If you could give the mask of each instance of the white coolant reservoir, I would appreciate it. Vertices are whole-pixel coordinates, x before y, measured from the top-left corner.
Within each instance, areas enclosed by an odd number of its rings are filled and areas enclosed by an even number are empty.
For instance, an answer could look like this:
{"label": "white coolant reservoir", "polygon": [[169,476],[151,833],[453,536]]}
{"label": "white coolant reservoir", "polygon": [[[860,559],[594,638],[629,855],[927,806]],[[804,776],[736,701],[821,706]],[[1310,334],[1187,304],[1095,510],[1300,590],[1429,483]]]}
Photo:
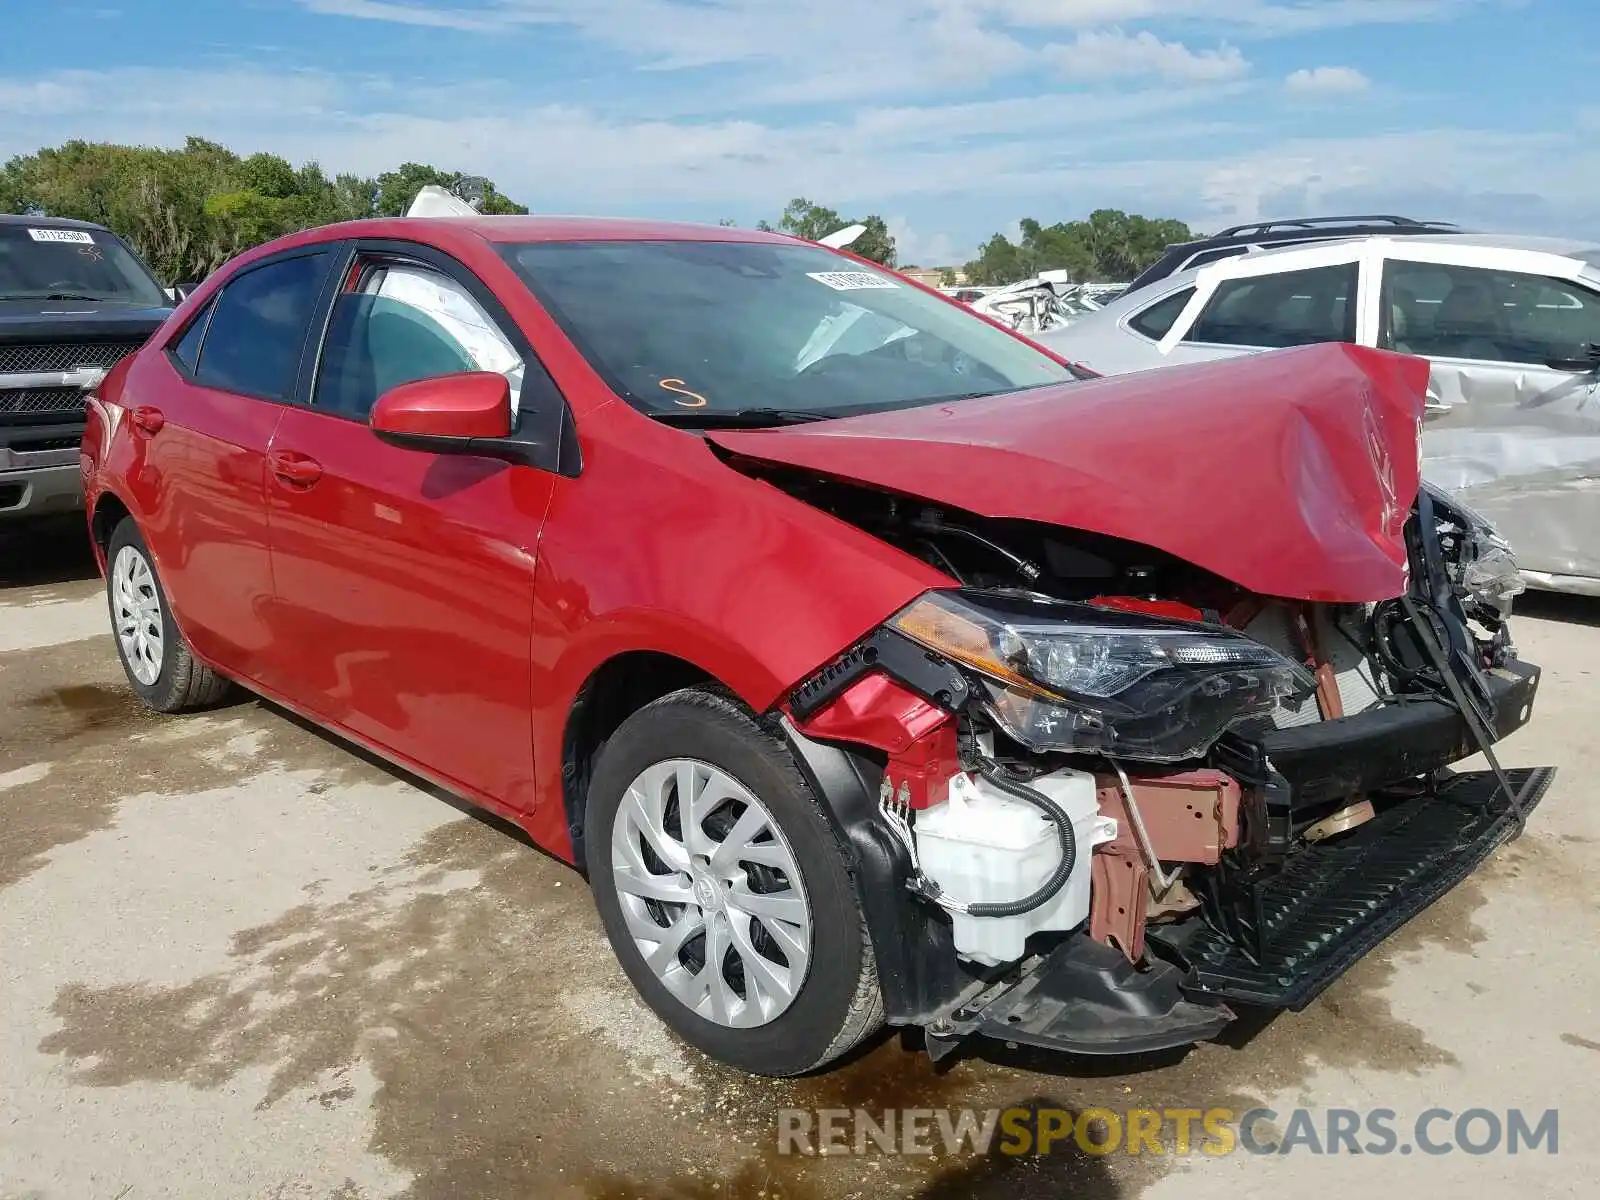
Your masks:
{"label": "white coolant reservoir", "polygon": [[[1063,856],[1055,827],[1036,806],[1015,798],[982,777],[959,774],[950,781],[948,801],[917,813],[914,834],[922,871],[939,885],[945,898],[966,904],[1012,902],[1035,892],[1054,872]],[[1016,960],[1024,954],[1026,938],[1038,931],[1070,931],[1088,919],[1090,900],[1090,863],[1093,847],[1117,837],[1117,822],[1100,814],[1093,775],[1068,769],[1033,779],[1027,785],[1049,797],[1071,820],[1076,846],[1076,862],[1065,886],[1041,907],[1014,917],[984,917],[952,912],[955,948],[961,955],[991,966]]]}

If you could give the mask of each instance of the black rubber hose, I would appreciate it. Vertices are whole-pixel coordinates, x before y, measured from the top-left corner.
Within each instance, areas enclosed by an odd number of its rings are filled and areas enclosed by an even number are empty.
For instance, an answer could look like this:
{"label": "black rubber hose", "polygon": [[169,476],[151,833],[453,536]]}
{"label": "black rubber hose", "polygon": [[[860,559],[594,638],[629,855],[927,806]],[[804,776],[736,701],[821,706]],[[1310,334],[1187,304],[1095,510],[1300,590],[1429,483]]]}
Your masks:
{"label": "black rubber hose", "polygon": [[1055,825],[1062,853],[1061,860],[1054,872],[1034,893],[1015,901],[968,904],[967,911],[971,916],[1002,918],[1020,915],[1041,907],[1059,893],[1068,881],[1076,864],[1077,846],[1071,821],[1063,811],[1046,795],[1007,776],[998,765],[991,762],[982,762],[975,767],[980,775],[1009,795],[1038,809]]}

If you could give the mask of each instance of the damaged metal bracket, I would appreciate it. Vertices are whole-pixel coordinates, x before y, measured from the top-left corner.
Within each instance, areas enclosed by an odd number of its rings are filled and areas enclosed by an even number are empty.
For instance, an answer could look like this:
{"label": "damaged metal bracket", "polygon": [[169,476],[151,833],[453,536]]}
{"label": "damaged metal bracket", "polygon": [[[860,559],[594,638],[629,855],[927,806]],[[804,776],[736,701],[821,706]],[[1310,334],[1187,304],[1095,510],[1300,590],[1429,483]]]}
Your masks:
{"label": "damaged metal bracket", "polygon": [[1491,769],[1510,806],[1514,822],[1511,840],[1519,839],[1526,825],[1525,790],[1533,788],[1534,782],[1531,778],[1520,791],[1513,788],[1494,750],[1494,739],[1487,729],[1479,708],[1465,692],[1456,670],[1413,597],[1403,596],[1401,602],[1423,645],[1438,670],[1445,685]]}

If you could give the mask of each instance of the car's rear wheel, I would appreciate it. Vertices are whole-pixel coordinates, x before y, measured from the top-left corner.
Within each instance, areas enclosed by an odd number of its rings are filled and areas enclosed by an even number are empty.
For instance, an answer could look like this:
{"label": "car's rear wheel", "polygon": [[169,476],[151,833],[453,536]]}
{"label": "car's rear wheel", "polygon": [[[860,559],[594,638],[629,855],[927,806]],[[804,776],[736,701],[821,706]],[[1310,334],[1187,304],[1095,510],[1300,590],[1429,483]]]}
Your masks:
{"label": "car's rear wheel", "polygon": [[670,694],[633,714],[604,745],[591,782],[585,825],[586,860],[596,902],[612,946],[641,997],[682,1037],[715,1059],[760,1075],[790,1075],[812,1070],[845,1053],[882,1024],[883,1014],[875,963],[848,864],[838,836],[783,745],[729,699],[697,688]]}
{"label": "car's rear wheel", "polygon": [[227,679],[196,660],[174,619],[152,557],[132,518],[124,518],[114,529],[107,548],[107,593],[115,645],[131,687],[148,707],[165,712],[176,712],[213,705],[224,697],[231,686]]}

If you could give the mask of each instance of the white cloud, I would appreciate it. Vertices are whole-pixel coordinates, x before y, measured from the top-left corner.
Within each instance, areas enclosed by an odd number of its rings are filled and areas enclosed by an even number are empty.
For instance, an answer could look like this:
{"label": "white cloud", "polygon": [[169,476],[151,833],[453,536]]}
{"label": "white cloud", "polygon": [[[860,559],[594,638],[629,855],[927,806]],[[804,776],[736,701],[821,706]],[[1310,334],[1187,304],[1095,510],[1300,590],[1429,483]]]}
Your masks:
{"label": "white cloud", "polygon": [[174,73],[154,68],[124,67],[105,70],[65,70],[33,78],[0,78],[0,122],[7,115],[29,115],[46,118],[72,114],[125,118],[159,118],[164,114],[270,114],[281,111],[284,116],[311,120],[348,97],[347,85],[323,73],[312,71],[272,72],[251,68],[183,72],[181,87],[174,87]]}
{"label": "white cloud", "polygon": [[[130,67],[0,74],[0,160],[72,138],[177,146],[190,134],[369,175],[410,159],[485,174],[537,211],[631,212],[642,215],[772,217],[799,194],[853,213],[890,213],[906,260],[936,265],[968,257],[973,244],[1020,212],[1050,223],[1103,205],[1183,218],[1204,229],[1240,219],[1375,206],[1494,227],[1502,218],[1563,232],[1600,219],[1600,162],[1585,128],[1531,135],[1446,128],[1347,138],[1292,137],[1325,112],[1318,104],[1241,104],[1282,99],[1282,88],[1330,94],[1367,84],[1353,66],[1320,66],[1258,78],[1235,41],[1332,25],[1434,17],[1479,0],[885,0],[812,0],[807,4],[746,0],[297,0],[307,8],[369,24],[327,22],[328,37],[371,34],[374,22],[407,22],[472,53],[486,32],[528,44],[559,26],[614,62],[615,94],[589,102],[548,103],[535,85],[486,79],[460,86],[335,72],[196,65],[175,88],[170,68]],[[1017,71],[1023,86],[984,86]],[[1040,85],[1047,64],[1068,82]],[[1160,18],[1159,36],[1135,22]],[[1494,190],[1515,179],[1517,195]]]}
{"label": "white cloud", "polygon": [[1494,0],[976,0],[998,18],[1014,24],[1044,28],[1088,28],[1111,22],[1162,20],[1170,23],[1233,29],[1250,36],[1269,37],[1368,24],[1401,24],[1447,18],[1468,7]]}
{"label": "white cloud", "polygon": [[1209,11],[1220,20],[1234,23],[1259,36],[1291,35],[1327,29],[1373,24],[1405,24],[1444,19],[1457,15],[1460,11],[1484,0],[1294,0],[1282,3],[1269,3],[1258,0],[1223,0],[1220,4],[1198,3],[1193,7]]}
{"label": "white cloud", "polygon": [[1249,64],[1237,48],[1224,44],[1214,49],[1195,51],[1178,42],[1164,42],[1148,31],[1131,34],[1115,29],[1080,33],[1073,43],[1048,45],[1043,52],[1046,59],[1067,77],[1081,80],[1104,79],[1122,76],[1152,76],[1184,82],[1220,81],[1239,78],[1249,72]]}
{"label": "white cloud", "polygon": [[1371,85],[1369,78],[1358,69],[1345,66],[1321,66],[1297,70],[1286,76],[1285,85],[1290,91],[1303,94],[1349,94],[1367,90]]}
{"label": "white cloud", "polygon": [[433,6],[400,2],[396,0],[299,0],[303,6],[314,13],[435,28],[445,28],[476,32],[488,32],[507,28],[509,21],[492,10]]}
{"label": "white cloud", "polygon": [[918,233],[903,214],[887,218],[886,224],[891,235],[895,240],[898,260],[904,264],[913,264],[925,267],[938,267],[952,265],[959,259],[964,261],[967,255],[958,255],[951,236],[942,232],[926,235]]}
{"label": "white cloud", "polygon": [[193,133],[245,150],[267,149],[335,171],[373,173],[410,159],[484,173],[535,210],[650,213],[774,215],[788,198],[802,194],[852,212],[892,212],[909,261],[963,258],[975,242],[1020,212],[1051,222],[1106,205],[1183,218],[1198,226],[1413,198],[1420,216],[1571,231],[1600,220],[1600,163],[1584,130],[1532,134],[1451,128],[1340,138],[1262,138],[1257,131],[1209,127],[1187,115],[1244,82],[1085,96],[1071,105],[1012,100],[925,107],[866,108],[845,120],[811,120],[780,127],[750,119],[625,120],[576,106],[525,104],[503,87],[436,88],[420,99],[402,85],[309,72],[191,73],[184,88],[158,87],[159,71],[115,68],[0,80],[0,159],[74,137],[176,146]]}
{"label": "white cloud", "polygon": [[67,108],[89,103],[88,89],[78,87],[68,81],[55,78],[28,80],[0,80],[0,113],[14,113],[19,114],[60,112]]}
{"label": "white cloud", "polygon": [[[784,64],[792,74],[791,98],[805,99],[798,81],[814,76],[829,81],[819,99],[886,93],[896,87],[959,75],[980,80],[1021,64],[1053,29],[1093,33],[1109,24],[1125,26],[1159,20],[1176,29],[1242,37],[1271,37],[1339,27],[1442,19],[1467,7],[1500,0],[877,0],[809,0],[805,3],[768,0],[338,0],[294,0],[309,11],[329,16],[404,24],[499,36],[535,32],[538,27],[564,27],[655,69],[681,69],[733,63]],[[1238,73],[1242,57],[1229,48],[1198,53],[1191,65],[1181,44],[1162,59],[1181,78],[1219,78]],[[1162,43],[1146,31],[1134,53],[1159,58]],[[839,81],[847,74],[860,77],[848,87]]]}

